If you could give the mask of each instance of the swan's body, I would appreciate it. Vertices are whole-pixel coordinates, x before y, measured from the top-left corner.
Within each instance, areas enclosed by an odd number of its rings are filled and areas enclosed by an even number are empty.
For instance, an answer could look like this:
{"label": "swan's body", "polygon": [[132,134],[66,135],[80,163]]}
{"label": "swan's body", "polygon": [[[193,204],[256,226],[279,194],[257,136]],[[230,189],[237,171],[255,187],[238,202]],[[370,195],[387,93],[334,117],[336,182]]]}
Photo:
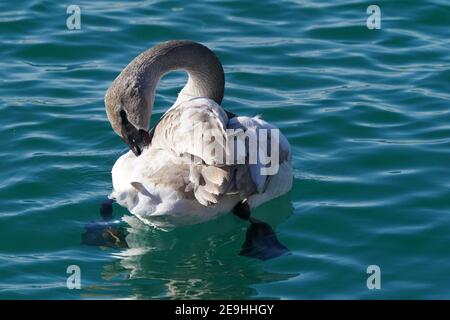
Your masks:
{"label": "swan's body", "polygon": [[[289,191],[292,185],[291,152],[287,139],[280,133],[279,138],[279,171],[273,175],[261,175],[262,162],[240,164],[223,162],[217,154],[210,154],[199,151],[210,142],[194,140],[192,133],[201,126],[203,136],[218,132],[226,142],[233,139],[226,129],[236,129],[242,134],[251,132],[256,134],[262,129],[272,130],[277,128],[258,118],[232,116],[219,105],[223,95],[223,72],[217,58],[205,47],[188,41],[172,41],[156,47],[138,57],[122,72],[108,91],[105,99],[109,118],[114,128],[133,149],[119,158],[112,169],[113,191],[111,196],[119,203],[144,222],[161,228],[197,223],[209,220],[231,211],[239,202],[246,201],[253,208]],[[142,130],[147,130],[157,82],[163,74],[174,69],[186,69],[189,74],[189,81],[180,93],[176,102],[166,113],[154,129],[151,144],[141,147],[146,136]],[[222,156],[231,152],[225,143]],[[124,109],[128,118],[118,116]],[[127,118],[135,129],[129,129]]]}

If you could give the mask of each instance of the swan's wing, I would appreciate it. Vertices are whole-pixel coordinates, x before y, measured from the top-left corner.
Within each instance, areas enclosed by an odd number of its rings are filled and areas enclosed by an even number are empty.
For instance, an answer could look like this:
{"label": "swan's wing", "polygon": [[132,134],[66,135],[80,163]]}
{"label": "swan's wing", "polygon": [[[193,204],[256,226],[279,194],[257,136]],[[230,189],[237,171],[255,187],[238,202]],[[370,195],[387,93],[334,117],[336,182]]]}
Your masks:
{"label": "swan's wing", "polygon": [[[226,165],[227,141],[226,126],[228,122],[228,118],[224,110],[212,100],[201,98],[197,98],[182,103],[167,112],[155,128],[152,144],[152,148],[158,148],[173,152],[178,158],[179,163],[189,164],[190,168],[189,175],[189,182],[186,186],[185,193],[194,192],[196,198],[202,205],[209,206],[217,204],[221,196],[227,191],[231,181],[231,169]],[[166,175],[174,175],[171,171],[167,170]]]}
{"label": "swan's wing", "polygon": [[[241,161],[244,157],[246,165],[240,165],[236,167],[235,182],[236,188],[244,199],[256,193],[260,194],[265,192],[271,179],[276,172],[270,169],[277,169],[277,165],[271,162],[277,161],[278,166],[290,159],[290,146],[286,138],[280,133],[278,128],[264,121],[257,117],[252,118],[248,117],[235,117],[230,120],[228,124],[228,129],[233,129],[235,133],[235,138],[245,142],[243,153],[239,154],[235,151],[236,156],[236,161]],[[265,130],[268,135],[260,134],[260,130]],[[277,148],[276,153],[272,150],[273,146]],[[253,146],[250,145],[251,141],[255,142]],[[261,139],[264,135],[267,139]],[[271,134],[277,134],[276,137]],[[256,154],[250,155],[256,151]],[[231,135],[228,139],[231,140]]]}
{"label": "swan's wing", "polygon": [[163,117],[156,127],[154,133],[152,142],[152,146],[171,151],[181,157],[186,157],[190,156],[198,162],[202,162],[208,165],[221,166],[225,164],[226,149],[227,143],[226,126],[228,122],[228,118],[224,110],[212,100],[203,98],[197,98],[182,103],[175,107],[170,109]]}

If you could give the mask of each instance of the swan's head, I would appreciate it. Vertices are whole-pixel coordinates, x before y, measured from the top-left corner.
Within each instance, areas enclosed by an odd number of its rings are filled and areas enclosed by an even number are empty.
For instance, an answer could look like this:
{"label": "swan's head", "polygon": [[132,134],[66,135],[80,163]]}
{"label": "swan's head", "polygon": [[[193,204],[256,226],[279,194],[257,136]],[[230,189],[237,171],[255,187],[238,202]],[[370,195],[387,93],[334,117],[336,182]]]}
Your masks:
{"label": "swan's head", "polygon": [[144,95],[142,95],[138,85],[122,81],[120,75],[107,91],[105,97],[105,104],[107,115],[113,129],[124,141],[128,145],[130,149],[136,156],[140,155],[145,147],[150,144],[151,140],[148,131],[149,121],[151,113],[151,107]]}
{"label": "swan's head", "polygon": [[195,42],[183,40],[175,40],[159,44],[141,54],[131,61],[114,81],[105,96],[105,102],[108,118],[114,130],[129,146],[135,155],[139,155],[150,139],[147,132],[154,101],[157,83],[162,76],[170,71],[182,69],[188,72],[189,76],[188,82],[179,94],[179,98],[205,97],[215,100],[219,105],[223,97],[225,80],[222,66],[216,55],[208,48]]}

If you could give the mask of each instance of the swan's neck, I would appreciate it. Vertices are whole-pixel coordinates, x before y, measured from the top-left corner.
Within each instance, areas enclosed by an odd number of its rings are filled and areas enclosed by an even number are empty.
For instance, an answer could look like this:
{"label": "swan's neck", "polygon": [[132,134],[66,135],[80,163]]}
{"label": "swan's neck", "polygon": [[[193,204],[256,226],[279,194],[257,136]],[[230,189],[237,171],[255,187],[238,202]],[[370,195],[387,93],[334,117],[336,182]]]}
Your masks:
{"label": "swan's neck", "polygon": [[[186,84],[180,92],[175,103],[177,105],[182,102],[197,97],[206,97],[214,100],[220,105],[224,94],[224,74],[222,66],[220,62],[214,53],[206,47],[197,43],[188,41],[170,41],[154,47],[146,51],[133,60],[124,70],[122,73],[134,87],[138,89],[138,99],[145,100],[139,102],[139,106],[134,107],[134,111],[139,112],[139,117],[130,117],[136,121],[135,125],[143,129],[148,129],[149,120],[153,107],[157,85],[162,76],[171,71],[178,70],[185,70],[188,74],[188,80]],[[128,93],[133,94],[133,90],[125,90],[124,95]]]}

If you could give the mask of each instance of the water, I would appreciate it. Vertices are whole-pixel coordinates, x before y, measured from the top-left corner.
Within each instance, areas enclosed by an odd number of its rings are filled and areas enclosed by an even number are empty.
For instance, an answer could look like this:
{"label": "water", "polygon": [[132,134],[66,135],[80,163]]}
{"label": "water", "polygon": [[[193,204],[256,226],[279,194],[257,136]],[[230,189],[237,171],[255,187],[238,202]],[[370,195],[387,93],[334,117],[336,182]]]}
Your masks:
{"label": "water", "polygon": [[[0,4],[0,134],[2,138],[0,153],[0,298],[94,298],[272,298],[276,299],[357,298],[450,298],[450,107],[450,40],[450,8],[447,1],[377,1],[382,13],[381,30],[369,30],[366,25],[368,2],[360,1],[261,1],[212,1],[193,3],[170,1],[75,1],[81,8],[81,31],[66,30],[66,5],[56,1],[5,1]],[[292,145],[295,181],[292,192],[259,208],[253,213],[273,226],[280,240],[291,249],[292,255],[264,262],[238,256],[247,224],[231,215],[203,224],[167,232],[145,229],[130,218],[129,250],[109,249],[80,245],[84,224],[98,219],[98,205],[111,190],[110,170],[118,156],[127,150],[108,124],[103,103],[104,93],[117,74],[140,52],[157,43],[172,39],[189,39],[205,43],[218,54],[224,65],[227,81],[224,107],[243,116],[259,114],[282,129]],[[158,89],[154,122],[173,102],[185,79],[184,73],[174,73],[164,78]],[[82,290],[66,289],[67,266],[76,264],[81,268]],[[380,266],[382,290],[367,290],[367,266]],[[126,210],[115,206],[115,217],[129,216]]]}

